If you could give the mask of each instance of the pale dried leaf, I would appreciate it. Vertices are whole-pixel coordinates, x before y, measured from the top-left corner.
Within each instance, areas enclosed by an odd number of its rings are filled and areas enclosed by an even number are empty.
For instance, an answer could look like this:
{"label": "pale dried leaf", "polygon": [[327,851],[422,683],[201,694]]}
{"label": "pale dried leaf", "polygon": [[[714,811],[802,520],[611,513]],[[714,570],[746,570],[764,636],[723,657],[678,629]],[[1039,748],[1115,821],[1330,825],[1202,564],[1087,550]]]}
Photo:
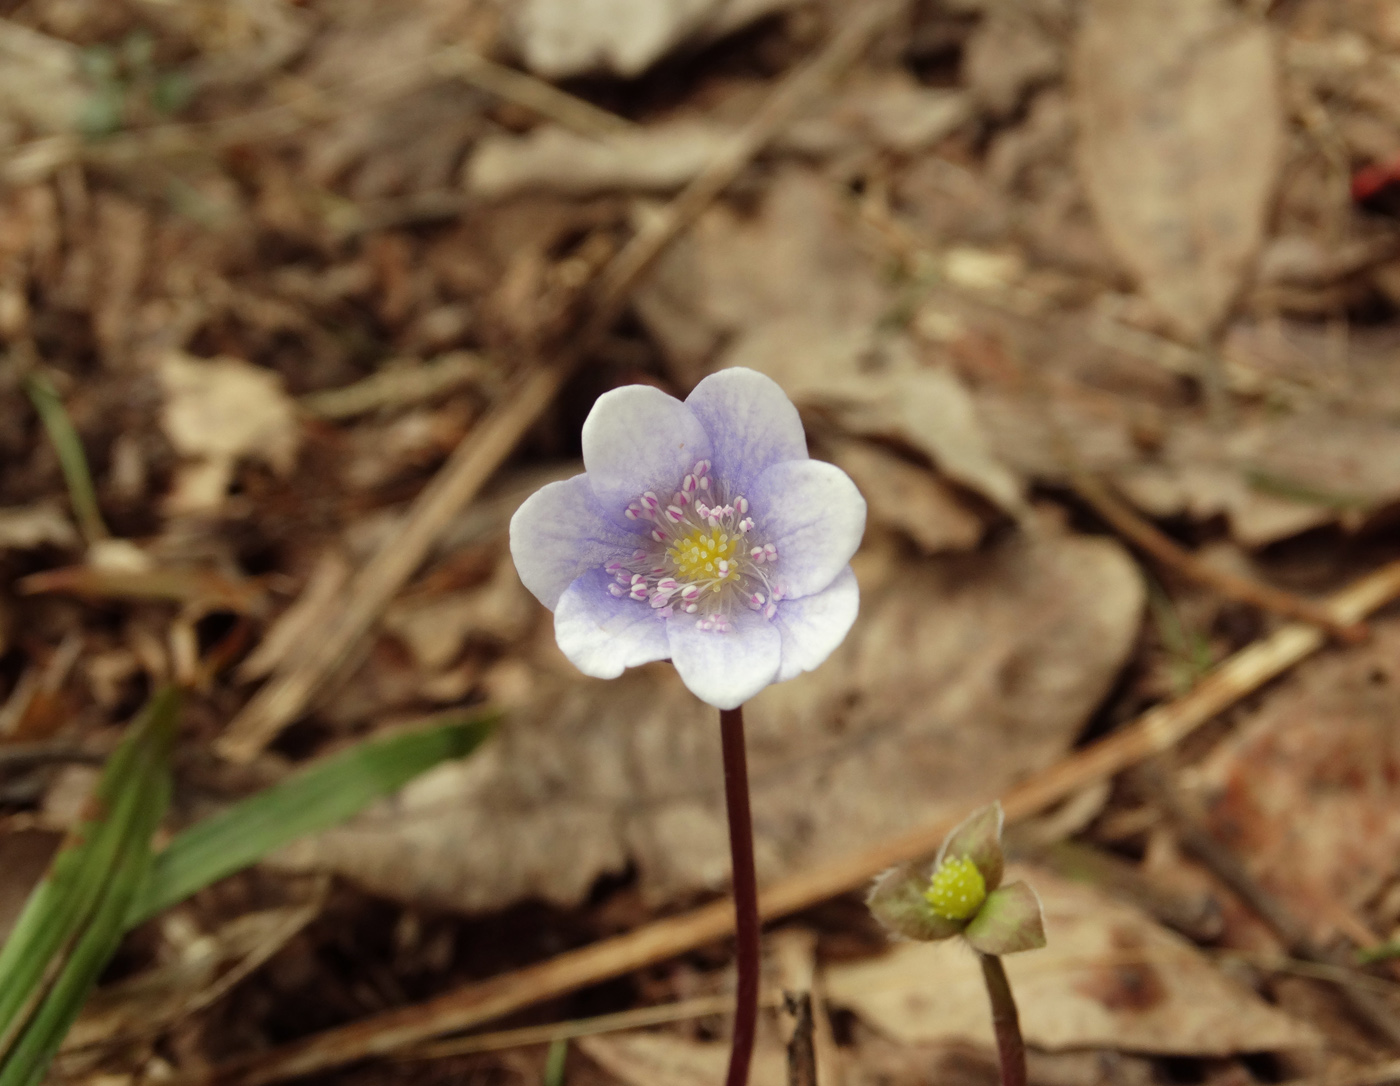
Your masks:
{"label": "pale dried leaf", "polygon": [[50,503],[25,507],[0,509],[0,552],[7,550],[30,550],[45,546],[72,549],[79,545],[80,539],[70,520],[60,509]]}
{"label": "pale dried leaf", "polygon": [[524,136],[493,135],[481,140],[467,168],[468,189],[483,198],[496,199],[536,187],[569,194],[586,195],[613,190],[664,191],[680,187],[701,171],[735,136],[731,128],[704,121],[677,121],[599,137],[585,136],[555,125],[542,125]]}
{"label": "pale dried leaf", "polygon": [[[1045,871],[1013,867],[1007,878],[1025,879],[1038,891],[1044,908],[1047,948],[1008,957],[1004,963],[1016,997],[1026,1043],[1051,1050],[1097,1047],[1175,1055],[1215,1056],[1316,1046],[1321,1039],[1308,1023],[1291,1018],[1219,972],[1191,943],[1166,930],[1138,910]],[[827,969],[828,996],[834,1004],[847,1006],[881,1031],[906,1043],[964,1040],[992,1045],[993,1037],[981,973],[974,955],[956,940],[945,943],[896,945],[886,957]]]}
{"label": "pale dried leaf", "polygon": [[[8,117],[21,122],[41,134],[65,133],[75,130],[92,90],[82,73],[81,52],[75,45],[6,19],[0,19],[0,122]],[[4,126],[0,124],[0,142],[3,142]]]}
{"label": "pale dried leaf", "polygon": [[516,41],[530,70],[552,79],[602,70],[626,77],[637,76],[676,45],[688,40],[705,40],[734,29],[778,9],[792,5],[795,0],[525,0],[513,11]]}
{"label": "pale dried leaf", "polygon": [[1073,59],[1080,171],[1101,226],[1119,258],[1139,280],[1143,290],[1181,335],[1195,342],[1217,330],[1240,291],[1260,247],[1285,143],[1275,47],[1267,27],[1244,16],[1225,0],[1182,0],[1172,3],[1141,3],[1136,0],[1094,0],[1080,28]]}
{"label": "pale dried leaf", "polygon": [[237,460],[245,458],[261,461],[282,475],[291,472],[301,439],[295,401],[286,394],[279,374],[232,357],[200,359],[172,351],[163,358],[159,371],[166,397],[162,418],[163,429],[177,452],[196,461],[181,468],[170,502],[172,509],[185,512],[215,508],[222,503]]}
{"label": "pale dried leaf", "polygon": [[[1110,686],[1136,635],[1144,592],[1134,565],[1112,541],[1047,535],[1007,541],[989,553],[910,562],[876,546],[858,557],[863,613],[843,647],[817,672],[764,691],[747,708],[760,876],[770,880],[948,813],[1053,760],[1067,747]],[[475,910],[496,908],[529,896],[577,904],[598,876],[636,862],[641,890],[653,902],[724,885],[730,873],[715,713],[685,692],[668,663],[636,669],[611,682],[581,679],[559,655],[543,615],[540,662],[499,692],[516,704],[497,741],[464,763],[440,768],[353,824],[293,847],[277,860],[282,866],[336,870],[390,896]]]}

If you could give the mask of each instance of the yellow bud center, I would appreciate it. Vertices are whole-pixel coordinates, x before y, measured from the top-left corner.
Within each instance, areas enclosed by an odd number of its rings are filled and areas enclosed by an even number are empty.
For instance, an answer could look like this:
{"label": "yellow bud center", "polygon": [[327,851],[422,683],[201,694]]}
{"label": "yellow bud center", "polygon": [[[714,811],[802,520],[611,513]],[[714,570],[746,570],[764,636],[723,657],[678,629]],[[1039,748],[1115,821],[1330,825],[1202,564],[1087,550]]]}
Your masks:
{"label": "yellow bud center", "polygon": [[935,870],[924,896],[935,913],[947,919],[964,920],[974,915],[986,899],[986,885],[983,875],[970,858],[948,858]]}
{"label": "yellow bud center", "polygon": [[707,581],[720,576],[718,562],[734,558],[739,540],[718,528],[709,529],[699,528],[679,540],[668,549],[668,556],[674,564],[679,578],[686,581]]}

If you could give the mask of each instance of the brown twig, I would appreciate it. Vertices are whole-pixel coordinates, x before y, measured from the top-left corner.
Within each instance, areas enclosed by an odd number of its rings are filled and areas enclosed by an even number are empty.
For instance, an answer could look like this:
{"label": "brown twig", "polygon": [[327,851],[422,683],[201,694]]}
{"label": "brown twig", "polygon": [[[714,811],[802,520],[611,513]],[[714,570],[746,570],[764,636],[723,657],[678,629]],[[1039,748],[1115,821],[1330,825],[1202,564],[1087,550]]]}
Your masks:
{"label": "brown twig", "polygon": [[737,986],[730,1058],[726,1080],[727,1086],[747,1086],[757,1026],[758,996],[761,969],[758,895],[744,729],[743,711],[741,707],[720,711],[720,720],[726,807],[731,855],[732,887],[735,915]]}
{"label": "brown twig", "polygon": [[[479,1025],[544,1000],[686,953],[733,933],[734,913],[729,900],[719,900],[687,913],[654,921],[639,929],[530,965],[520,970],[317,1034],[267,1052],[177,1080],[181,1084],[215,1082],[222,1086],[261,1086],[392,1052],[433,1037]],[[1321,648],[1326,639],[1318,627],[1290,624],[1230,657],[1181,698],[1148,711],[1121,730],[1017,784],[1001,797],[1008,821],[1023,819],[1082,789],[1168,749],[1228,707]],[[964,809],[861,851],[780,880],[759,894],[760,916],[771,921],[863,886],[886,867],[933,852],[965,813]],[[1367,575],[1330,599],[1328,609],[1338,621],[1355,622],[1400,596],[1400,561]]]}
{"label": "brown twig", "polygon": [[[1173,822],[1183,846],[1239,897],[1278,937],[1292,956],[1303,961],[1334,967],[1348,967],[1350,962],[1317,946],[1309,936],[1306,926],[1274,895],[1267,891],[1249,872],[1238,856],[1212,834],[1187,807],[1170,778],[1156,765],[1149,762],[1137,771],[1136,780]],[[1339,984],[1339,992],[1368,1025],[1394,1046],[1400,1047],[1400,1021],[1384,1000],[1369,989],[1358,985]]]}
{"label": "brown twig", "polygon": [[810,992],[804,991],[799,993],[785,992],[784,1007],[794,1020],[793,1032],[787,1044],[788,1086],[817,1086],[817,1076],[814,1019]]}
{"label": "brown twig", "polygon": [[1140,550],[1187,579],[1207,587],[1228,599],[1245,603],[1275,614],[1319,626],[1338,639],[1351,644],[1363,642],[1369,634],[1362,623],[1340,623],[1320,604],[1256,580],[1213,567],[1183,548],[1112,493],[1106,485],[1086,472],[1072,472],[1071,484],[1077,495],[1087,503],[1116,531]]}
{"label": "brown twig", "polygon": [[903,8],[905,0],[884,0],[861,6],[814,58],[783,79],[755,114],[697,178],[678,194],[662,215],[628,242],[603,270],[593,297],[590,318],[553,363],[530,365],[463,440],[429,485],[418,495],[404,520],[351,582],[346,603],[329,616],[311,650],[265,684],[227,727],[215,747],[222,756],[246,763],[306,709],[311,700],[350,657],[393,598],[424,561],[450,520],[478,493],[530,427],[540,418],[573,370],[623,312],[632,288],[671,242],[684,232],[792,118],[860,54],[876,30]]}

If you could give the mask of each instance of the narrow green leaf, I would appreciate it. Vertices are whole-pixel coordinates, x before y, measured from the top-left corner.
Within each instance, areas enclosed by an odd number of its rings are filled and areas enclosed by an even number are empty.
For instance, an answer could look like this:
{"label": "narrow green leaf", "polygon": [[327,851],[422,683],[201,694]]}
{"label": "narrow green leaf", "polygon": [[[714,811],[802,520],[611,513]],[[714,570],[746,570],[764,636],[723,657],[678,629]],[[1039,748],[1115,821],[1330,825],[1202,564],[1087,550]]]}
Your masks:
{"label": "narrow green leaf", "polygon": [[86,542],[90,544],[109,537],[109,533],[100,513],[93,483],[82,444],[53,384],[41,374],[34,372],[25,379],[25,388],[45,427],[59,460],[79,527]]}
{"label": "narrow green leaf", "polygon": [[567,1038],[559,1038],[552,1042],[548,1050],[543,1077],[543,1086],[565,1086],[566,1078],[567,1055],[569,1043]]}
{"label": "narrow green leaf", "polygon": [[150,866],[150,840],[169,802],[170,758],[178,723],[179,693],[167,687],[153,698],[107,763],[94,795],[92,815],[76,828],[35,891],[0,954],[0,1086],[25,1086],[42,1073],[91,986],[120,939],[125,918]]}
{"label": "narrow green leaf", "polygon": [[128,919],[131,925],[142,922],[214,882],[256,862],[299,837],[333,827],[356,814],[373,801],[395,791],[417,775],[447,759],[462,757],[474,750],[491,731],[498,717],[494,714],[464,720],[460,718],[385,739],[362,743],[301,771],[282,782],[200,822],[177,836],[156,858],[150,881]]}
{"label": "narrow green leaf", "polygon": [[[82,1008],[89,993],[119,945],[127,928],[125,922],[133,901],[151,870],[150,833],[154,831],[154,821],[144,822],[145,835],[132,834],[90,920],[67,957],[55,981],[0,1066],[0,1086],[26,1086],[40,1080]],[[151,807],[164,807],[169,786]]]}

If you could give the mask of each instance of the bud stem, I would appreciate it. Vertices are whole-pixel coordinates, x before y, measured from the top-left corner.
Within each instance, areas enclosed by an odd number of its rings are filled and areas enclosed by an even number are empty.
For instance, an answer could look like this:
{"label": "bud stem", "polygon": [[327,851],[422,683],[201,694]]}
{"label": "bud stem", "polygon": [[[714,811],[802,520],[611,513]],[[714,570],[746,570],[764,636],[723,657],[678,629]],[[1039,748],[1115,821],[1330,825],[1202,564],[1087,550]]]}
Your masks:
{"label": "bud stem", "polygon": [[1017,1007],[1000,957],[979,952],[978,956],[981,964],[990,1003],[999,1059],[1002,1086],[1026,1086],[1027,1078],[1025,1049],[1020,1030]]}
{"label": "bud stem", "polygon": [[760,935],[753,839],[742,708],[720,711],[720,717],[725,787],[731,854],[733,895],[736,915],[737,971],[737,1000],[726,1086],[747,1086],[757,1020],[760,960]]}

